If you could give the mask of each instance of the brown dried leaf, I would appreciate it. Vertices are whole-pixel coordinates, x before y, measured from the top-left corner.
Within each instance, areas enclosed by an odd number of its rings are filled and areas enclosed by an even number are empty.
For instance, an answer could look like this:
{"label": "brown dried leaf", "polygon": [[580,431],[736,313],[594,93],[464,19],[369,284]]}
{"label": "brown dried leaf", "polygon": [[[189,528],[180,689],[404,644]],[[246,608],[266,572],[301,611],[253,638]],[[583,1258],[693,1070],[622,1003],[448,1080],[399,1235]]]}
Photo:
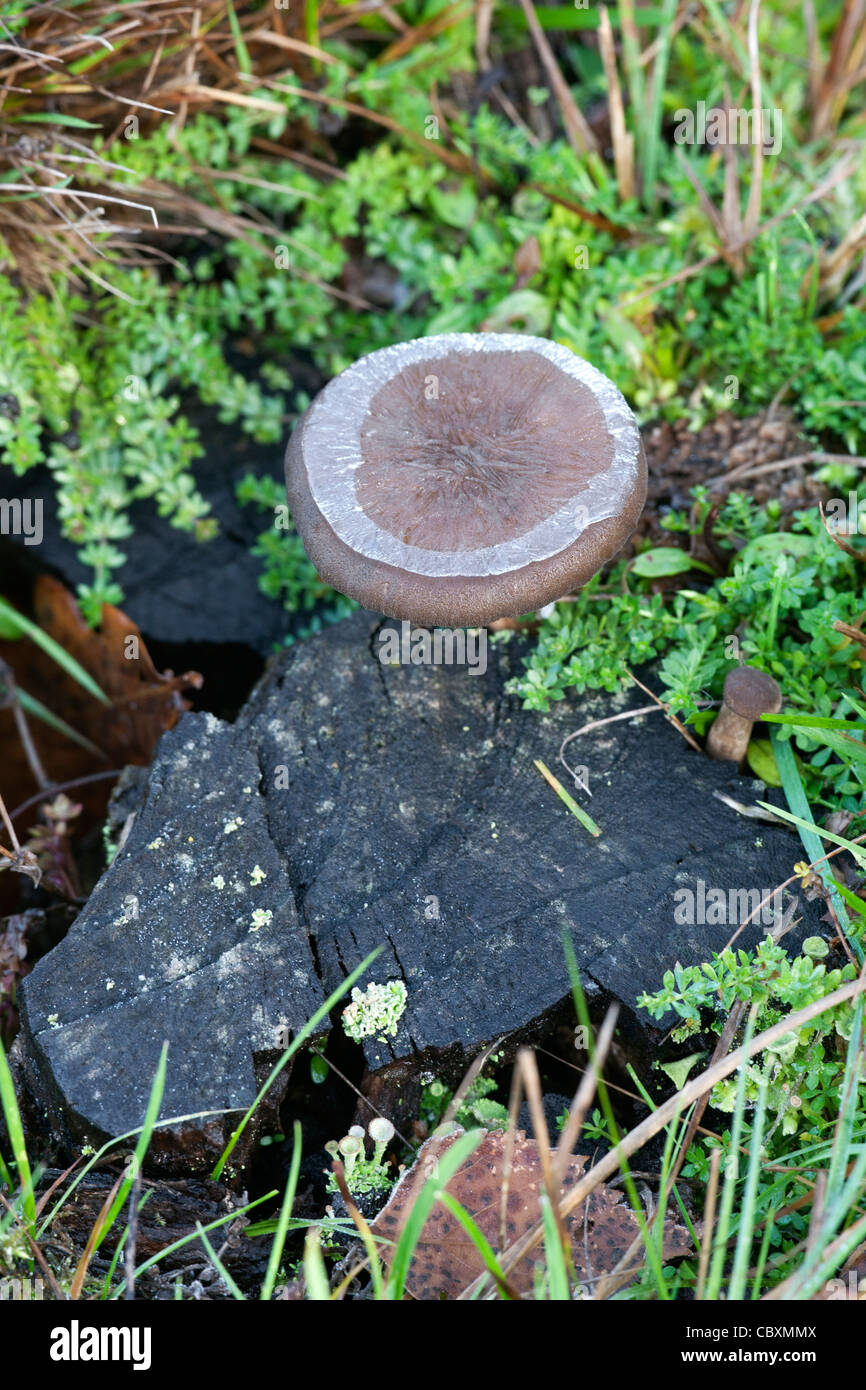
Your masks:
{"label": "brown dried leaf", "polygon": [[7,869],[20,873],[31,878],[35,887],[39,886],[42,876],[42,872],[35,854],[29,849],[22,847],[13,853],[3,850],[0,860],[0,870]]}
{"label": "brown dried leaf", "polygon": [[[575,1269],[579,1282],[595,1281],[612,1270],[639,1233],[639,1224],[622,1192],[603,1183],[565,1220]],[[408,1293],[420,1300],[456,1298],[485,1268],[465,1229],[442,1204],[435,1205],[415,1250],[406,1285]],[[490,1132],[452,1179],[446,1189],[471,1215],[495,1251],[501,1250],[500,1217],[507,1138],[503,1132]],[[505,1241],[510,1246],[542,1219],[539,1197],[543,1184],[536,1142],[518,1131],[515,1139],[505,1205]],[[397,1242],[418,1192],[462,1130],[442,1136],[435,1135],[421,1147],[415,1165],[406,1173],[372,1226],[373,1234]],[[664,1259],[692,1252],[687,1230],[667,1219],[664,1229]],[[509,1282],[521,1295],[532,1296],[534,1263],[543,1257],[537,1250],[509,1273]],[[579,1181],[587,1162],[584,1156],[571,1157],[563,1186],[564,1192]],[[383,1260],[389,1264],[394,1246],[381,1246]]]}
{"label": "brown dried leaf", "polygon": [[42,575],[34,586],[34,610],[37,623],[86,669],[112,702],[109,711],[55,666],[52,681],[62,688],[62,704],[46,699],[70,724],[105,751],[109,758],[127,762],[149,762],[160,734],[172,727],[189,704],[179,693],[188,687],[200,688],[203,678],[195,671],[179,676],[157,672],[136,624],[119,609],[103,604],[101,628],[96,632],[85,624],[73,596],[60,582]]}

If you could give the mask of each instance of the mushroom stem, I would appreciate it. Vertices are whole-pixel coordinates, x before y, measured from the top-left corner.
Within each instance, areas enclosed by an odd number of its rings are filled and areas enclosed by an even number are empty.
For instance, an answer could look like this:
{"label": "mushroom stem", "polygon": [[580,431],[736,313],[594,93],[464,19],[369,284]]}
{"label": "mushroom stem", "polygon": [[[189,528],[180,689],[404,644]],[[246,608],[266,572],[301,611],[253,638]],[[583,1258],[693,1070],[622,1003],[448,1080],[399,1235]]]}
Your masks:
{"label": "mushroom stem", "polygon": [[754,721],[738,715],[723,702],[719,712],[708,733],[706,744],[706,752],[714,759],[724,761],[734,761],[741,765],[746,756]]}
{"label": "mushroom stem", "polygon": [[739,766],[745,760],[754,723],[765,715],[779,712],[782,702],[781,690],[776,681],[766,673],[745,664],[731,670],[725,678],[721,709],[709,731],[705,749],[713,759],[736,762]]}

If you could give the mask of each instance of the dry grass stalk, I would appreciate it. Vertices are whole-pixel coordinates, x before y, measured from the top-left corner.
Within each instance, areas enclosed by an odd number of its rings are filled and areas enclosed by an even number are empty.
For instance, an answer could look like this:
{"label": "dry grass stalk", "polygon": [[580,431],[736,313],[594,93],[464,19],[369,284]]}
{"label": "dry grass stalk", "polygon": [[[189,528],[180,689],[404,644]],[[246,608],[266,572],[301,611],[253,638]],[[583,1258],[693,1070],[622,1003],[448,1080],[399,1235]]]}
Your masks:
{"label": "dry grass stalk", "polygon": [[634,152],[634,136],[626,127],[622,94],[618,75],[613,35],[607,7],[603,4],[600,8],[599,40],[606,81],[614,161],[620,197],[624,202],[635,196]]}
{"label": "dry grass stalk", "polygon": [[599,151],[595,136],[579,109],[564,78],[555,56],[535,13],[532,0],[520,0],[532,38],[546,72],[561,112],[568,142],[579,155]]}

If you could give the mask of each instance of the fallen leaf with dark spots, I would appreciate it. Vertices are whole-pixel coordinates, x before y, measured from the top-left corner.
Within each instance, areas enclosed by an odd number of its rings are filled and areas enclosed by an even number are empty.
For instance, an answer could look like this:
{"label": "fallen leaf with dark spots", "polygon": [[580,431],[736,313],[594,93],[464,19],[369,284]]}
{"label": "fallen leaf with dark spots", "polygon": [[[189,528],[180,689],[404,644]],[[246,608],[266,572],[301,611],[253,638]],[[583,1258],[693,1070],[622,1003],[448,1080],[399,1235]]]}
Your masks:
{"label": "fallen leaf with dark spots", "polygon": [[[475,1221],[495,1252],[513,1244],[541,1221],[540,1194],[544,1191],[537,1144],[518,1130],[514,1145],[510,1173],[505,1180],[506,1134],[491,1131],[445,1187]],[[616,1266],[639,1233],[639,1223],[622,1191],[602,1183],[564,1220],[578,1282],[594,1284]],[[456,1217],[442,1203],[437,1203],[426,1223],[414,1254],[406,1283],[407,1291],[418,1300],[455,1299],[485,1268],[476,1247]],[[414,1165],[404,1176],[372,1226],[373,1234],[397,1243],[420,1187],[434,1172],[437,1163],[463,1131],[458,1129],[444,1136],[433,1135],[421,1148]],[[543,1247],[538,1246],[509,1273],[508,1282],[520,1296],[532,1298],[536,1266],[544,1263]],[[692,1253],[692,1244],[686,1228],[667,1219],[664,1228],[663,1258],[668,1259]],[[573,1156],[569,1161],[562,1191],[572,1188],[584,1174],[586,1156]],[[389,1265],[395,1245],[380,1246],[383,1262]],[[644,1259],[640,1253],[634,1262],[641,1267]]]}

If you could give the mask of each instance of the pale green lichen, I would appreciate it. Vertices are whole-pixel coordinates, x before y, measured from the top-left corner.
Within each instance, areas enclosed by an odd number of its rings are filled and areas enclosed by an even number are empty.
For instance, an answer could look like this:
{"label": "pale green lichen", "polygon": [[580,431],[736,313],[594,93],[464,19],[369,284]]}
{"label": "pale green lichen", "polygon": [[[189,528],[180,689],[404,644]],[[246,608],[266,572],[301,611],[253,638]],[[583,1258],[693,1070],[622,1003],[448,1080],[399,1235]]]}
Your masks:
{"label": "pale green lichen", "polygon": [[265,871],[261,869],[257,863],[253,869],[250,876],[250,883],[252,886],[256,886],[262,883],[267,876]]}
{"label": "pale green lichen", "polygon": [[407,1002],[407,989],[400,980],[392,980],[382,984],[372,983],[363,991],[356,987],[352,989],[351,1002],[342,1012],[343,1028],[349,1037],[358,1043],[366,1037],[396,1034],[399,1021],[405,1010]]}
{"label": "pale green lichen", "polygon": [[253,925],[250,927],[250,931],[256,931],[270,922],[273,917],[272,911],[267,909],[255,909],[252,914],[252,921]]}

